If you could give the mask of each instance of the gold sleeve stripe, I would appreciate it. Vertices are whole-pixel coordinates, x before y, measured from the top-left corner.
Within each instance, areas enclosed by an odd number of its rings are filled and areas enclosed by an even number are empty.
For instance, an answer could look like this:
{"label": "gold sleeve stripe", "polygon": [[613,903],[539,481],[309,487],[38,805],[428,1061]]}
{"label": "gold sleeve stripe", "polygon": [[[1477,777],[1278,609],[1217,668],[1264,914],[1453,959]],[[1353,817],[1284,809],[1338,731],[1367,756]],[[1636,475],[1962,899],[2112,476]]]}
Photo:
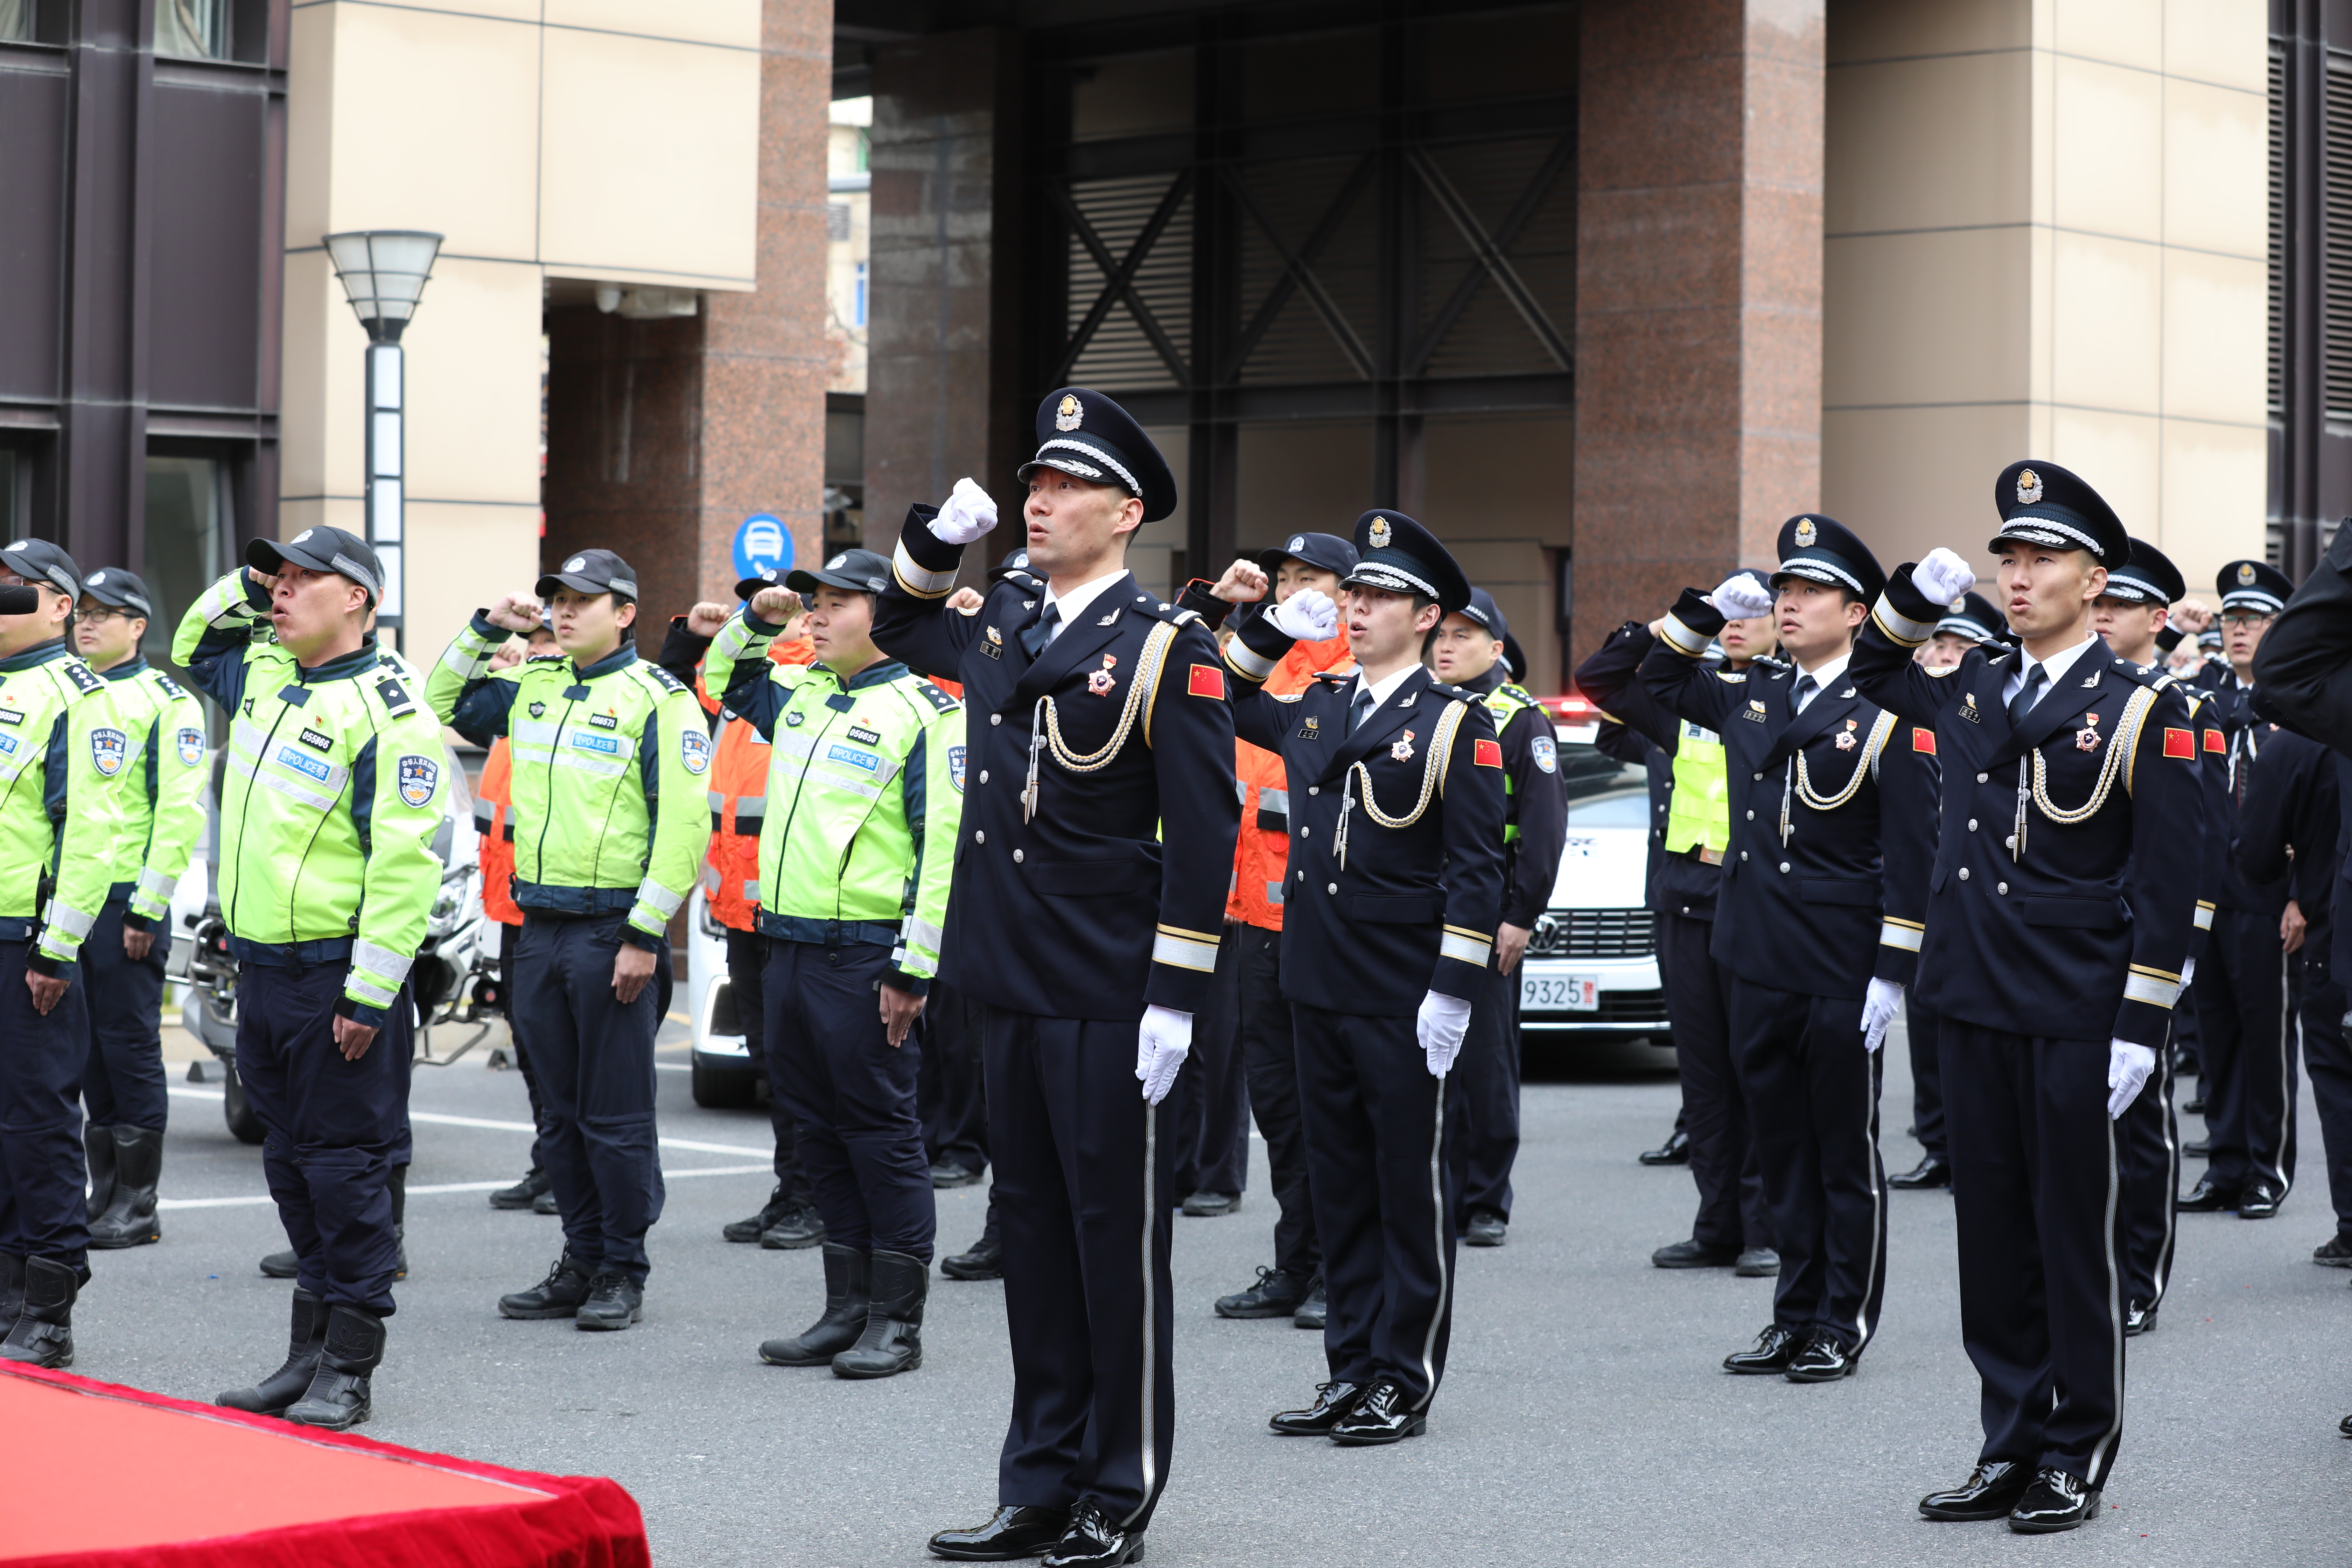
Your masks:
{"label": "gold sleeve stripe", "polygon": [[895,548],[893,559],[894,574],[903,589],[916,597],[938,598],[946,596],[953,589],[956,571],[934,572],[925,569],[912,558],[901,540]]}
{"label": "gold sleeve stripe", "polygon": [[1926,642],[1935,630],[1935,623],[1910,620],[1895,610],[1887,596],[1882,595],[1873,609],[1873,619],[1890,639],[1906,647],[1916,647]]}
{"label": "gold sleeve stripe", "polygon": [[1665,641],[1678,652],[1694,658],[1704,657],[1711,639],[1692,630],[1670,612],[1663,620],[1663,635]]}

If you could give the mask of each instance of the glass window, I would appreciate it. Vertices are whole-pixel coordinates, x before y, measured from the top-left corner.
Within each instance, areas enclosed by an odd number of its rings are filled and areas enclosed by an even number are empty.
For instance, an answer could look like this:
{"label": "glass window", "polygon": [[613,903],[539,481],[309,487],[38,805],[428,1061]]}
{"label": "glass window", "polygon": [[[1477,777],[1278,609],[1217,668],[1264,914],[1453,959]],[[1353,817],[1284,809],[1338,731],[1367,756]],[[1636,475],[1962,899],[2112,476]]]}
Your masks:
{"label": "glass window", "polygon": [[141,649],[152,664],[173,668],[168,655],[179,616],[227,569],[227,512],[222,461],[212,457],[151,454],[146,460],[144,551],[140,574],[156,602]]}
{"label": "glass window", "polygon": [[0,41],[31,41],[35,37],[35,14],[37,0],[0,0]]}
{"label": "glass window", "polygon": [[225,59],[228,58],[229,0],[157,0],[155,49],[159,55]]}
{"label": "glass window", "polygon": [[1562,740],[1558,750],[1568,801],[1569,826],[1580,829],[1623,827],[1644,829],[1650,825],[1646,768],[1619,762],[1592,746]]}

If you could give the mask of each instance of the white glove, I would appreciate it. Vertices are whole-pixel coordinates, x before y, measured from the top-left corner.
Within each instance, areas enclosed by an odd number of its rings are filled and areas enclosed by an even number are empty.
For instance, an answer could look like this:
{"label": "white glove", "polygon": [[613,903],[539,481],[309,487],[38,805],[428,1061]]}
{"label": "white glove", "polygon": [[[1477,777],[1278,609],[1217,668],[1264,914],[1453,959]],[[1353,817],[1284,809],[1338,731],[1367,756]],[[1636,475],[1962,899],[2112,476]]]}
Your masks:
{"label": "white glove", "polygon": [[1275,628],[1298,641],[1325,642],[1336,635],[1338,620],[1336,605],[1331,598],[1317,589],[1304,589],[1276,606],[1269,616]]}
{"label": "white glove", "polygon": [[943,542],[959,546],[967,545],[989,532],[998,524],[998,512],[993,500],[969,477],[961,478],[944,504],[928,524],[931,532]]}
{"label": "white glove", "polygon": [[2187,997],[2193,981],[2195,961],[2192,957],[2184,961],[2184,967],[2181,973],[2181,996]]}
{"label": "white glove", "polygon": [[1142,1084],[1143,1098],[1155,1108],[1166,1098],[1190,1050],[1194,1016],[1157,1005],[1149,1006],[1139,1025],[1136,1076]]}
{"label": "white glove", "polygon": [[2111,1043],[2107,1080],[2110,1088],[2107,1107],[2111,1121],[2119,1119],[2135,1100],[2156,1066],[2156,1054],[2148,1047],[2115,1039]]}
{"label": "white glove", "polygon": [[1708,598],[1708,602],[1729,620],[1745,619],[1765,615],[1772,606],[1776,598],[1753,573],[1739,572],[1727,578]]}
{"label": "white glove", "polygon": [[1443,994],[1433,990],[1426,993],[1416,1016],[1417,1040],[1424,1051],[1428,1070],[1434,1077],[1444,1079],[1456,1059],[1470,1019],[1471,1002]]}
{"label": "white glove", "polygon": [[1901,984],[1874,977],[1868,982],[1862,1016],[1862,1026],[1866,1052],[1874,1053],[1880,1049],[1886,1031],[1903,1003],[1905,989]]}
{"label": "white glove", "polygon": [[1912,582],[1921,594],[1940,605],[1947,605],[1959,598],[1972,588],[1978,580],[1972,570],[1959,555],[1947,548],[1936,547],[1913,570]]}

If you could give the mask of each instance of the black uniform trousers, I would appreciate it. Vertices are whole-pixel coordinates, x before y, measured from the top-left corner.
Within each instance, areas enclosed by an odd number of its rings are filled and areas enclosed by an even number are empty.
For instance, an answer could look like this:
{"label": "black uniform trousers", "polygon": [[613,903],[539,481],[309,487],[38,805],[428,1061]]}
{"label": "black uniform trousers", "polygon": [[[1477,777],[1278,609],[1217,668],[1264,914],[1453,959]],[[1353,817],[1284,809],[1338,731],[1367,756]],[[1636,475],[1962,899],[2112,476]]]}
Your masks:
{"label": "black uniform trousers", "polygon": [[347,1061],[333,1037],[334,1016],[349,973],[347,960],[295,969],[247,962],[238,969],[236,1068],[248,1101],[264,1130],[263,1163],[267,1183],[297,1258],[297,1284],[327,1303],[391,1315],[397,1252],[390,1173],[404,1157],[408,1079],[413,1050],[413,1005],[404,985],[365,1054]]}
{"label": "black uniform trousers", "polygon": [[1942,1076],[1951,1135],[1963,1341],[1981,1384],[1982,1460],[2062,1468],[2101,1489],[2115,1459],[2122,1419],[2125,1347],[2118,1134],[2106,1114],[2108,1041],[2025,1037],[1946,1018],[1941,1030]]}
{"label": "black uniform trousers", "polygon": [[[2291,1001],[2321,1130],[2331,1205],[2339,1234],[2352,1238],[2352,1093],[2348,1093],[2342,1019],[2348,1003],[2344,988],[2336,979],[2332,962],[2333,931],[2330,920],[2314,920],[2297,953],[2289,956]],[[2327,1089],[2320,1088],[2323,1076],[2328,1079]]]}
{"label": "black uniform trousers", "polygon": [[[754,932],[727,928],[726,961],[736,1020],[745,1037],[748,1059],[754,1063],[766,1062],[765,1037],[767,1010],[764,993],[765,941]],[[799,1158],[794,1119],[771,1070],[769,1113],[774,1142],[773,1170],[784,1201],[794,1207],[814,1207],[815,1201],[812,1183]]]}
{"label": "black uniform trousers", "polygon": [[1235,936],[1243,928],[1239,922],[1225,921],[1207,1001],[1196,1016],[1192,1047],[1182,1069],[1161,1110],[1177,1141],[1171,1203],[1196,1192],[1240,1195],[1246,1186],[1250,1109],[1244,1062],[1240,1040],[1241,960]]}
{"label": "black uniform trousers", "polygon": [[1746,1093],[1780,1261],[1774,1302],[1775,1321],[1800,1333],[1826,1332],[1857,1353],[1867,1345],[1878,1324],[1885,1289],[1887,1191],[1877,1143],[1881,1058],[1864,1047],[1859,1001],[1781,991],[1734,978],[1730,986],[1730,1023],[1740,1080]]}
{"label": "black uniform trousers", "polygon": [[787,1105],[796,1123],[798,1156],[812,1183],[828,1241],[863,1252],[882,1249],[930,1260],[936,1230],[934,1200],[916,1106],[916,1082],[922,1048],[915,1028],[897,1048],[889,1045],[880,1016],[877,984],[890,966],[891,948],[875,943],[840,946],[769,940],[762,984],[767,1010],[765,1035],[772,1091]]}
{"label": "black uniform trousers", "polygon": [[1914,1135],[1926,1154],[1948,1160],[1948,1141],[1946,1130],[1937,1041],[1940,1021],[1935,1013],[1906,998],[1906,1035],[1914,1087]]}
{"label": "black uniform trousers", "polygon": [[667,946],[656,956],[656,973],[632,1005],[622,1006],[611,984],[625,919],[624,914],[566,919],[528,910],[517,950],[514,1027],[539,1076],[548,1114],[542,1145],[570,1254],[594,1268],[629,1275],[642,1284],[650,1268],[644,1238],[663,1210],[666,1194],[656,1147],[654,1043],[669,995],[670,960]]}
{"label": "black uniform trousers", "polygon": [[1700,1195],[1691,1237],[1706,1246],[1758,1248],[1774,1246],[1774,1230],[1751,1131],[1748,1101],[1734,1062],[1728,1013],[1729,973],[1711,956],[1712,921],[1663,913],[1656,917],[1657,950],[1682,1093],[1680,1126],[1689,1140],[1689,1168]]}
{"label": "black uniform trousers", "polygon": [[15,1257],[38,1257],[72,1267],[87,1281],[87,1173],[78,1105],[88,1039],[87,967],[46,1016],[35,1011],[25,978],[31,941],[0,942],[0,1252]]}
{"label": "black uniform trousers", "polygon": [[1281,992],[1281,932],[1244,923],[1228,928],[1221,950],[1233,949],[1238,957],[1241,1051],[1246,1073],[1248,1105],[1265,1143],[1269,1184],[1279,1211],[1275,1226],[1275,1267],[1304,1279],[1321,1274],[1322,1257],[1317,1233],[1299,1097],[1299,1080],[1291,1006]]}
{"label": "black uniform trousers", "polygon": [[1458,1193],[1449,1143],[1461,1124],[1461,1087],[1458,1079],[1432,1077],[1412,1017],[1350,1016],[1293,1003],[1300,1095],[1318,1232],[1323,1247],[1327,1301],[1325,1348],[1330,1378],[1361,1386],[1385,1375],[1400,1384],[1408,1407],[1425,1411],[1443,1375],[1450,1336]]}
{"label": "black uniform trousers", "polygon": [[2117,1124],[2125,1257],[2125,1301],[2154,1310],[2161,1305],[2175,1257],[2180,1155],[2171,1048],[2168,1040],[2143,1089]]}
{"label": "black uniform trousers", "polygon": [[2286,992],[2287,956],[2283,952],[2276,911],[2220,908],[2192,980],[2200,1026],[2200,1055],[2210,1148],[2209,1175],[2218,1184],[2235,1189],[2257,1178],[2274,1184],[2282,1193],[2291,1187],[2294,1163],[2295,1058]]}
{"label": "black uniform trousers", "polygon": [[1520,973],[1501,973],[1490,960],[1480,996],[1476,998],[1453,1075],[1461,1080],[1465,1119],[1459,1151],[1457,1227],[1465,1226],[1471,1215],[1485,1209],[1509,1219],[1512,1197],[1510,1178],[1520,1142],[1521,1040],[1519,1027]]}
{"label": "black uniform trousers", "polygon": [[976,1176],[985,1172],[989,1162],[986,1106],[976,1026],[976,1006],[959,990],[934,977],[919,1026],[923,1046],[917,1083],[917,1101],[928,1163],[957,1166]]}
{"label": "black uniform trousers", "polygon": [[161,1008],[171,932],[158,928],[147,959],[132,961],[122,949],[123,918],[130,907],[128,891],[109,900],[82,945],[79,963],[91,1042],[83,1073],[82,1096],[89,1122],[98,1125],[130,1125],[160,1131],[166,1127],[168,1095],[161,1052]]}
{"label": "black uniform trousers", "polygon": [[1058,1508],[1091,1498],[1123,1529],[1147,1527],[1168,1475],[1175,1413],[1170,1265],[1171,1143],[1160,1136],[1165,1109],[1147,1106],[1135,1076],[1137,1023],[1055,1018],[988,1006],[982,1011],[982,1046],[996,1166],[992,1192],[1003,1250],[1005,1303],[1014,1376],[1013,1411],[1000,1460],[1000,1503]]}
{"label": "black uniform trousers", "polygon": [[544,1172],[546,1120],[542,1094],[528,1051],[523,1048],[520,1035],[513,1030],[514,1008],[515,954],[521,926],[500,922],[499,971],[500,1009],[509,1025],[513,1060],[523,1078],[535,1131],[530,1154],[530,1170],[535,1173]]}

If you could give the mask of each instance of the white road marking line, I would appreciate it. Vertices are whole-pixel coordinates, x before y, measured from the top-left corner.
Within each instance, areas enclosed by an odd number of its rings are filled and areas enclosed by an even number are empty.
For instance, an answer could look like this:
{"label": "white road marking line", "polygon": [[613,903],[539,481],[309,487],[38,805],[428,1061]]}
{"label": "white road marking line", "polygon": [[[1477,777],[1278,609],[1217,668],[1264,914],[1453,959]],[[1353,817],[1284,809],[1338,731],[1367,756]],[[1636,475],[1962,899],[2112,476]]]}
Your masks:
{"label": "white road marking line", "polygon": [[[476,1118],[412,1110],[408,1118],[414,1122],[536,1134],[537,1129],[529,1123]],[[659,1147],[696,1152],[731,1154],[772,1160],[772,1151],[736,1145],[664,1137],[656,1139]],[[197,1089],[173,1087],[168,1091],[172,1096],[219,1103],[224,1094]]]}
{"label": "white road marking line", "polygon": [[[175,1210],[270,1205],[275,1202],[268,1194],[194,1199],[158,1199],[158,1210]],[[494,1191],[513,1184],[505,1181],[477,1182],[410,1185],[406,1190],[410,1196]],[[772,1163],[767,1163],[683,1170],[663,1169],[664,1180],[772,1172]]]}

